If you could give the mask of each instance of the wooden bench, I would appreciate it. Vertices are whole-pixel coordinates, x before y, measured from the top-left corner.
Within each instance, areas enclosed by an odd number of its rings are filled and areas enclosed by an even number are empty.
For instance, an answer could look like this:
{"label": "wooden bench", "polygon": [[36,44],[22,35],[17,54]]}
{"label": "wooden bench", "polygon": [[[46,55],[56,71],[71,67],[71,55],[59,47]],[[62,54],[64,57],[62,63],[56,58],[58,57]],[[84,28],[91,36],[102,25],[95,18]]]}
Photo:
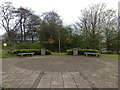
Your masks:
{"label": "wooden bench", "polygon": [[33,56],[34,53],[35,55],[34,51],[33,53],[18,53],[18,55],[23,56],[24,55],[28,55]]}
{"label": "wooden bench", "polygon": [[100,53],[93,53],[85,52],[86,57],[87,56],[90,55],[94,55],[99,57]]}

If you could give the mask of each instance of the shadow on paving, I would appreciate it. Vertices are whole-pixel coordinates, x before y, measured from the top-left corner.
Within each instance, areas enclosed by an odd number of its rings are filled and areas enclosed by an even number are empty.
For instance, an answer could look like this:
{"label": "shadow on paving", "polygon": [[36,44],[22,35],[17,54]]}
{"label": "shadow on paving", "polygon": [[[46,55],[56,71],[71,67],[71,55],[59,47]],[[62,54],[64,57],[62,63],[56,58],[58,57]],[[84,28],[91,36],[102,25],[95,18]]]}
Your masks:
{"label": "shadow on paving", "polygon": [[71,56],[63,55],[61,56],[57,55],[53,55],[55,56],[50,56],[36,57],[32,57],[27,60],[23,60],[15,64],[15,66],[25,69],[30,70],[48,71],[62,72],[71,71],[91,70],[97,70],[105,67],[105,65],[100,59],[96,57],[92,57],[78,56]]}

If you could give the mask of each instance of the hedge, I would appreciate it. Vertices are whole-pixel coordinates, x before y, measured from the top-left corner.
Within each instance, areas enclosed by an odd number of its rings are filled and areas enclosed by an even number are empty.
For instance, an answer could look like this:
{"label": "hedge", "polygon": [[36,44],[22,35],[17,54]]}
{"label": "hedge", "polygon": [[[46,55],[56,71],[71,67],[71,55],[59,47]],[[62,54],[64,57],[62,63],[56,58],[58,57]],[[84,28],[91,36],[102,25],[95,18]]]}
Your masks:
{"label": "hedge", "polygon": [[[41,50],[39,49],[19,49],[11,51],[15,54],[22,53],[29,53],[34,52],[36,56],[37,55],[41,55]],[[48,55],[50,55],[52,52],[49,50],[45,50],[45,54]]]}
{"label": "hedge", "polygon": [[14,44],[14,47],[17,49],[40,49],[41,47],[40,43],[38,42],[32,42],[34,43],[30,42],[22,42]]}
{"label": "hedge", "polygon": [[[101,51],[94,49],[77,49],[78,51],[78,55],[84,55],[85,52],[95,53],[99,53]],[[69,49],[68,51],[67,49],[67,54],[69,55],[73,55],[73,49]]]}

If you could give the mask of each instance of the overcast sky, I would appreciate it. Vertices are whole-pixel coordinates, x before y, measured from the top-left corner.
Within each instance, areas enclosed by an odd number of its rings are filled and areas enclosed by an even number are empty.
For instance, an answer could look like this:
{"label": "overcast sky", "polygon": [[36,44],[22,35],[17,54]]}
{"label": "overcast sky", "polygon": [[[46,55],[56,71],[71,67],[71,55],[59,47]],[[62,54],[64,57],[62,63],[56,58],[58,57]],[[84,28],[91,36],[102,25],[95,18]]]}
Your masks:
{"label": "overcast sky", "polygon": [[[107,8],[114,9],[118,11],[118,3],[120,0],[0,0],[0,6],[2,2],[9,1],[7,2],[12,2],[14,7],[17,8],[21,6],[21,7],[30,8],[35,11],[35,12],[37,15],[41,15],[44,12],[52,11],[53,10],[57,12],[61,17],[62,21],[63,19],[64,24],[71,24],[77,21],[79,16],[80,16],[81,10],[87,7],[92,4],[101,3],[103,2],[107,4]],[[0,35],[1,35],[5,32],[4,30],[0,29]]]}

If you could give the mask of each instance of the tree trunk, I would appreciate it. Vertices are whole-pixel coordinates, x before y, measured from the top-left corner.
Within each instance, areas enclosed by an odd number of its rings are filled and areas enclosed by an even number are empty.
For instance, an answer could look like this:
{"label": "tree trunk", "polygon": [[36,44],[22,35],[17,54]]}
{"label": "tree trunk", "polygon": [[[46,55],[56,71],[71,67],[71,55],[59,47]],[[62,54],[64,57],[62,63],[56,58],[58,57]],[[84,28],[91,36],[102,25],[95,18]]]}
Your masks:
{"label": "tree trunk", "polygon": [[32,34],[32,44],[34,42],[34,38]]}
{"label": "tree trunk", "polygon": [[59,54],[61,51],[61,45],[60,36],[59,39]]}
{"label": "tree trunk", "polygon": [[20,20],[20,24],[21,36],[21,42],[23,42],[23,35],[22,24],[22,15]]}

